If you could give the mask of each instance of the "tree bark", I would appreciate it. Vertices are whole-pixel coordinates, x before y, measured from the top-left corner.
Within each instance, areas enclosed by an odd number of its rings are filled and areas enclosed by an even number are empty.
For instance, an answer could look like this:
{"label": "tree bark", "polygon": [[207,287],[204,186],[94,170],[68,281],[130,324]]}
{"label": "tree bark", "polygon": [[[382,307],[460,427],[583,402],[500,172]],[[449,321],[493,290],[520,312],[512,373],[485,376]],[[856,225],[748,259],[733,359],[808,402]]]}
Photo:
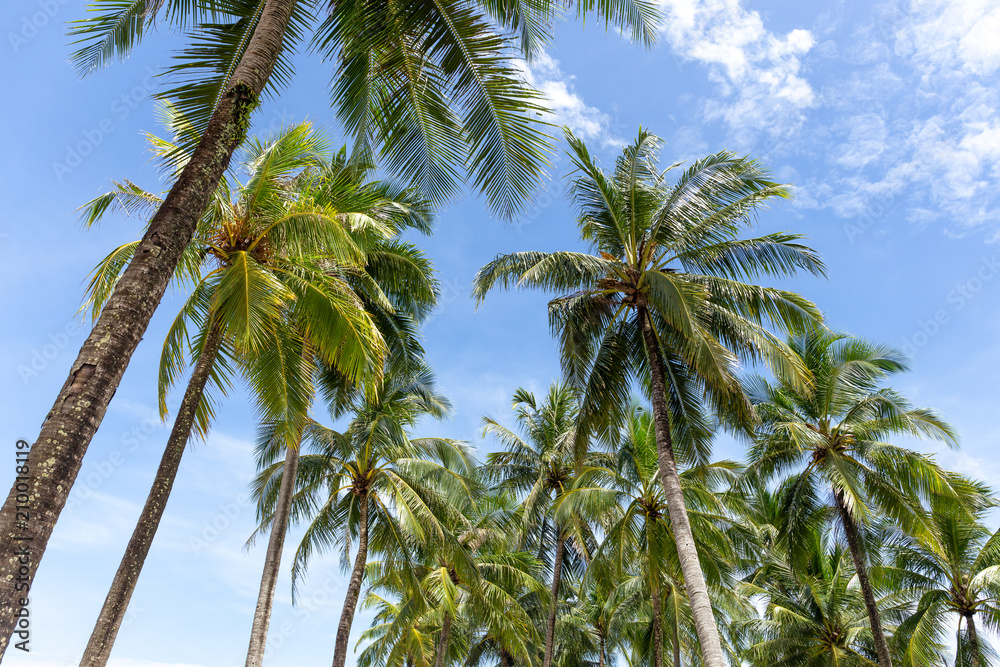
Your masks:
{"label": "tree bark", "polygon": [[891,667],[892,663],[879,612],[872,587],[868,576],[867,565],[855,524],[846,505],[842,492],[834,489],[834,495],[858,578],[869,618],[880,667]]}
{"label": "tree bark", "polygon": [[669,414],[666,390],[666,370],[659,345],[647,311],[640,307],[638,315],[651,372],[651,393],[660,476],[663,487],[688,597],[705,667],[726,667],[718,631],[707,588],[700,565],[672,449]]}
{"label": "tree bark", "polygon": [[966,618],[969,632],[970,649],[972,652],[972,667],[980,667],[980,649],[977,630],[974,620],[974,613],[970,613]]}
{"label": "tree bark", "polygon": [[287,447],[280,486],[263,569],[258,600],[256,607],[245,667],[261,667],[263,660],[273,601],[294,491],[298,465],[300,443]]}
{"label": "tree bark", "polygon": [[211,324],[202,352],[194,368],[178,411],[150,492],[121,562],[80,663],[80,667],[104,667],[108,660],[126,611],[162,516],[194,425],[197,411],[222,341],[222,332],[218,324]]}
{"label": "tree bark", "polygon": [[551,667],[553,655],[555,626],[558,608],[558,592],[560,584],[562,563],[565,547],[565,538],[560,528],[556,528],[558,535],[557,539],[551,590],[551,603],[547,625],[543,667]]}
{"label": "tree bark", "polygon": [[[500,654],[500,661],[501,667],[511,667],[510,657],[505,650],[501,649]],[[601,666],[603,667],[603,662]]]}
{"label": "tree bark", "polygon": [[663,640],[662,617],[662,602],[658,586],[654,587],[652,594],[653,618],[653,647],[654,667],[663,667]]}
{"label": "tree bark", "polygon": [[[17,479],[0,511],[0,633],[0,655],[2,659],[14,628],[19,598],[28,596],[26,589],[14,595],[15,586],[30,586],[54,526],[67,500],[91,440],[106,413],[106,409],[195,229],[236,149],[245,136],[251,114],[281,50],[284,34],[296,0],[268,0],[246,51],[191,158],[153,218],[132,259],[82,347],[28,457],[27,503],[18,503]],[[18,504],[29,504],[30,521],[18,520]],[[27,563],[21,563],[18,550],[26,544],[30,551]]]}
{"label": "tree bark", "polygon": [[438,651],[435,662],[435,667],[444,667],[449,646],[452,621],[450,613],[445,612],[441,632]]}
{"label": "tree bark", "polygon": [[600,646],[599,667],[605,667],[606,661],[606,638],[602,631],[602,633],[600,636]]}
{"label": "tree bark", "polygon": [[368,495],[365,491],[360,497],[359,518],[359,530],[358,551],[353,568],[337,633],[333,667],[344,667],[346,660],[352,624],[360,592],[365,568],[367,562],[368,540]]}
{"label": "tree bark", "polygon": [[681,653],[679,637],[679,620],[676,616],[676,611],[674,621],[672,624],[672,649],[673,667],[681,667]]}

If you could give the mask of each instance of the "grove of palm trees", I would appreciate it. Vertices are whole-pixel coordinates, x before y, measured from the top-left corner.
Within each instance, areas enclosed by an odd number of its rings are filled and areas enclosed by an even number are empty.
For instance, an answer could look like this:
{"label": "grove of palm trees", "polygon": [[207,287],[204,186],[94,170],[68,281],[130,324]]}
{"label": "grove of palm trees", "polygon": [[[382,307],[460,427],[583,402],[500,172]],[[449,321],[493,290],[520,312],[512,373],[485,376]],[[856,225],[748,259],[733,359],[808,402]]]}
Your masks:
{"label": "grove of palm trees", "polygon": [[[991,297],[1000,177],[1000,61],[981,29],[1000,20],[990,3],[940,0],[828,10],[809,29],[773,27],[806,20],[788,8],[742,0],[610,0],[601,3],[504,0],[89,0],[84,8],[52,2],[9,35],[12,77],[39,76],[20,53],[61,50],[74,78],[63,94],[127,86],[82,143],[70,144],[47,196],[15,185],[35,173],[8,160],[12,219],[30,220],[19,206],[50,210],[72,196],[73,232],[36,223],[11,226],[10,271],[27,277],[5,289],[22,323],[11,337],[9,493],[0,514],[0,663],[40,667],[253,667],[333,663],[333,667],[984,667],[1000,664],[1000,467],[996,467],[997,331]],[[17,343],[72,315],[77,333]],[[126,80],[138,64],[157,61],[137,93]],[[84,102],[49,124],[91,122]],[[9,131],[13,153],[34,134]]]}

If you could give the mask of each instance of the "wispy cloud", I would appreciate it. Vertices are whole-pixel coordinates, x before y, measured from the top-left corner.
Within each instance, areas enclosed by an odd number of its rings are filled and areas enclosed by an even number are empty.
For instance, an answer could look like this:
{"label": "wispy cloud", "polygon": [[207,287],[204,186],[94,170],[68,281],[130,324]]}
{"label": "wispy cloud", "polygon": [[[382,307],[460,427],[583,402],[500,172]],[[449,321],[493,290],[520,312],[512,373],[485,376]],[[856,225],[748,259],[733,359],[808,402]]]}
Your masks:
{"label": "wispy cloud", "polygon": [[840,192],[827,200],[836,212],[847,218],[858,214],[874,198],[905,200],[903,214],[917,226],[939,221],[950,235],[961,235],[987,224],[995,224],[1000,216],[1000,198],[995,194],[1000,176],[1000,95],[997,90],[1000,61],[1000,7],[986,0],[914,0],[906,5],[888,4],[875,11],[886,18],[881,33],[868,26],[855,31],[851,54],[864,54],[865,69],[825,89],[824,97],[837,111],[855,110],[832,127],[830,139],[835,146],[830,154]]}
{"label": "wispy cloud", "polygon": [[593,106],[589,106],[575,90],[574,82],[575,76],[564,73],[558,60],[543,52],[529,64],[521,62],[528,83],[544,94],[555,117],[549,121],[568,126],[576,135],[586,140],[597,141],[606,146],[619,146],[625,143],[616,133],[616,125],[609,114]]}
{"label": "wispy cloud", "polygon": [[706,118],[722,120],[731,130],[739,143],[748,144],[763,132],[776,139],[795,135],[805,120],[805,111],[817,104],[817,95],[804,75],[801,57],[813,48],[815,41],[811,31],[797,28],[781,36],[768,30],[758,12],[745,10],[740,0],[662,0],[667,14],[665,34],[673,50],[682,58],[708,66],[710,79],[717,84],[717,95],[705,101]]}

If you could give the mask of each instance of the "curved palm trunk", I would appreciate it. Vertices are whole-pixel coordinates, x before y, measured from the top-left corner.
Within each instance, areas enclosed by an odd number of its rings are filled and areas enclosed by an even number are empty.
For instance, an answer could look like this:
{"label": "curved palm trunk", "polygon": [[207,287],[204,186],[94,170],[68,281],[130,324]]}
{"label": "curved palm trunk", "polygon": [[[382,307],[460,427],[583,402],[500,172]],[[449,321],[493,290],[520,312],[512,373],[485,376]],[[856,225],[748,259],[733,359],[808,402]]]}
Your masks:
{"label": "curved palm trunk", "polygon": [[444,667],[450,641],[450,637],[452,622],[451,615],[446,612],[444,616],[438,650],[435,662],[435,667]]}
{"label": "curved palm trunk", "polygon": [[354,564],[346,596],[337,634],[333,667],[344,667],[348,650],[351,628],[361,587],[367,560],[368,542],[368,492],[361,494],[359,513],[359,530],[358,551]]}
{"label": "curved palm trunk", "polygon": [[[0,581],[31,584],[54,527],[76,479],[89,443],[99,426],[132,355],[140,341],[181,257],[235,150],[243,140],[251,114],[278,57],[295,0],[268,0],[246,51],[191,158],[153,218],[132,259],[82,347],[28,457],[29,521],[18,526],[17,479],[0,511]],[[0,658],[4,654],[15,625],[18,595],[0,596]],[[16,550],[26,544],[31,548],[27,564],[21,563]]]}
{"label": "curved palm trunk", "polygon": [[652,595],[653,619],[654,667],[663,667],[663,652],[662,601],[658,586],[654,588]]}
{"label": "curved palm trunk", "polygon": [[299,459],[299,444],[287,447],[282,477],[263,569],[258,600],[255,612],[246,662],[246,667],[261,667],[265,648],[274,595],[293,497]]}
{"label": "curved palm trunk", "polygon": [[879,612],[872,587],[868,576],[867,565],[861,546],[856,526],[844,501],[843,494],[835,489],[834,494],[837,506],[853,560],[869,618],[875,644],[880,667],[891,667],[892,663]]}
{"label": "curved palm trunk", "polygon": [[650,365],[651,375],[652,403],[660,476],[663,487],[688,597],[705,667],[725,667],[721,643],[707,588],[701,568],[689,520],[673,453],[666,388],[666,371],[659,344],[646,311],[642,307],[639,311],[639,321]]}
{"label": "curved palm trunk", "polygon": [[104,667],[108,660],[140,573],[161,519],[195,422],[196,413],[222,341],[222,330],[213,323],[206,338],[202,352],[193,371],[180,406],[150,492],[121,562],[80,663],[80,667]]}
{"label": "curved palm trunk", "polygon": [[970,648],[972,655],[972,667],[980,667],[980,649],[977,631],[974,619],[974,613],[970,613],[966,618],[968,627]]}
{"label": "curved palm trunk", "polygon": [[558,592],[560,584],[562,563],[565,547],[565,538],[560,528],[556,527],[558,533],[553,572],[553,580],[551,588],[551,603],[547,625],[543,667],[551,667],[553,657],[555,624],[558,608]]}

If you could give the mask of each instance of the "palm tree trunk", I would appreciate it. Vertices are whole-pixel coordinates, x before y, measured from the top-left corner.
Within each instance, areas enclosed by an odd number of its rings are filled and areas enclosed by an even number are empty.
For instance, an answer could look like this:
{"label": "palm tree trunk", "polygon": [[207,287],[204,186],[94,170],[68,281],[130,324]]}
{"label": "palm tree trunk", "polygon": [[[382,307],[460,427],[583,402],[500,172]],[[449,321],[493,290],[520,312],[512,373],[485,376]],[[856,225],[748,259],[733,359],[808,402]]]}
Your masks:
{"label": "palm tree trunk", "polygon": [[140,573],[161,519],[195,422],[196,413],[222,341],[222,330],[217,324],[212,324],[206,337],[201,354],[194,368],[176,417],[150,492],[121,562],[80,663],[80,667],[104,667],[108,660]]}
{"label": "palm tree trunk", "polygon": [[[28,457],[28,480],[16,479],[0,513],[0,582],[31,584],[57,520],[67,500],[88,447],[182,255],[234,151],[243,140],[249,120],[281,50],[284,33],[297,0],[268,0],[253,36],[194,153],[153,218],[130,263],[82,347]],[[6,650],[16,621],[18,595],[0,595],[0,659]],[[30,521],[18,520],[18,482],[28,484]],[[28,544],[28,563],[21,563],[18,551]]]}
{"label": "palm tree trunk", "polygon": [[660,476],[663,487],[688,597],[705,667],[725,667],[721,643],[707,588],[700,565],[673,454],[666,389],[666,370],[658,341],[645,308],[639,308],[639,319],[651,371],[652,403]]}
{"label": "palm tree trunk", "polygon": [[673,667],[681,667],[681,653],[679,639],[679,620],[676,616],[676,611],[675,613],[675,617],[671,627],[672,631],[672,649]]}
{"label": "palm tree trunk", "polygon": [[602,633],[600,637],[600,646],[599,667],[605,667],[606,661],[606,636]]}
{"label": "palm tree trunk", "polygon": [[435,667],[444,667],[445,662],[449,646],[452,621],[451,616],[448,612],[445,612],[441,632],[438,650],[435,662]]}
{"label": "palm tree trunk", "polygon": [[246,667],[261,667],[266,642],[274,595],[295,486],[295,482],[299,460],[299,443],[287,447],[278,499],[276,505],[262,575],[258,600],[255,612],[246,662]]}
{"label": "palm tree trunk", "polygon": [[560,584],[562,563],[565,546],[565,538],[561,530],[558,526],[556,529],[558,533],[553,571],[553,579],[551,589],[551,603],[547,626],[543,667],[551,667],[553,657],[555,624],[558,608],[558,593]]}
{"label": "palm tree trunk", "polygon": [[970,613],[966,618],[968,627],[969,636],[970,650],[972,653],[972,667],[980,667],[980,649],[977,630],[974,620],[974,613]]}
{"label": "palm tree trunk", "polygon": [[358,551],[351,575],[337,634],[333,667],[344,667],[348,650],[351,628],[360,592],[365,568],[367,562],[368,540],[368,494],[365,492],[360,495],[359,518],[359,530]]}
{"label": "palm tree trunk", "polygon": [[842,492],[834,489],[834,495],[857,574],[868,614],[880,667],[891,667],[892,663],[879,612],[872,587],[868,576],[867,565],[861,546],[856,526],[845,503]]}
{"label": "palm tree trunk", "polygon": [[[505,650],[501,649],[500,654],[500,661],[501,667],[511,667],[510,657]],[[603,667],[603,661],[601,666]],[[603,660],[603,653],[602,658]]]}
{"label": "palm tree trunk", "polygon": [[653,617],[653,641],[654,667],[663,667],[663,640],[662,617],[662,602],[658,586],[654,588],[652,595]]}

